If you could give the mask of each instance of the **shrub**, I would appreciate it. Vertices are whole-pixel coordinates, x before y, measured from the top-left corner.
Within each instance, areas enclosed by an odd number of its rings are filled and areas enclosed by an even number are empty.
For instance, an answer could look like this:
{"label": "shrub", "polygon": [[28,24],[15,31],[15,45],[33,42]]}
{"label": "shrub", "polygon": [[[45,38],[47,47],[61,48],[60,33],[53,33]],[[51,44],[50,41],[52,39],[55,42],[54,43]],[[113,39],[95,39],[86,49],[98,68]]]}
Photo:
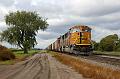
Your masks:
{"label": "shrub", "polygon": [[15,55],[10,51],[12,50],[10,50],[5,47],[1,45],[0,46],[0,60],[5,61],[3,60],[8,60],[15,59]]}
{"label": "shrub", "polygon": [[120,52],[120,48],[117,48],[116,51],[119,52]]}
{"label": "shrub", "polygon": [[7,48],[1,45],[0,46],[0,50],[4,50],[7,49]]}

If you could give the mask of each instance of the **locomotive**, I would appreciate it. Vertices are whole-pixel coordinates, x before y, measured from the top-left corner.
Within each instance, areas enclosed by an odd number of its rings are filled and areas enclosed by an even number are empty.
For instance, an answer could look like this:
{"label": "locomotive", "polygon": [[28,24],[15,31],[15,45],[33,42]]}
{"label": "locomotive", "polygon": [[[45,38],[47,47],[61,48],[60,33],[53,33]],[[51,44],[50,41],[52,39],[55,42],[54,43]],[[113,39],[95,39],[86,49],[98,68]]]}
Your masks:
{"label": "locomotive", "polygon": [[83,25],[78,25],[80,26],[74,26],[70,28],[68,32],[58,38],[57,39],[54,43],[51,44],[45,49],[55,51],[66,52],[76,54],[81,54],[88,55],[92,54],[92,50],[91,37],[91,28],[87,26]]}

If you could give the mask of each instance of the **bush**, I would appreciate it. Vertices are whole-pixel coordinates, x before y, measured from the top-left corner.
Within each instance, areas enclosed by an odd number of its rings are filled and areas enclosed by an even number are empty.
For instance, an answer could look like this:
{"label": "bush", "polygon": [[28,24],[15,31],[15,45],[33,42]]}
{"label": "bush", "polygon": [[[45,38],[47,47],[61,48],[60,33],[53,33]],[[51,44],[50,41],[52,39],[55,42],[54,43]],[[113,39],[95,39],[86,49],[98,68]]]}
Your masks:
{"label": "bush", "polygon": [[7,48],[1,45],[0,46],[0,50],[4,50],[7,49]]}
{"label": "bush", "polygon": [[8,60],[15,59],[15,55],[8,49],[5,47],[0,45],[0,60],[5,61],[3,60]]}
{"label": "bush", "polygon": [[120,52],[120,48],[117,48],[116,51],[119,52]]}

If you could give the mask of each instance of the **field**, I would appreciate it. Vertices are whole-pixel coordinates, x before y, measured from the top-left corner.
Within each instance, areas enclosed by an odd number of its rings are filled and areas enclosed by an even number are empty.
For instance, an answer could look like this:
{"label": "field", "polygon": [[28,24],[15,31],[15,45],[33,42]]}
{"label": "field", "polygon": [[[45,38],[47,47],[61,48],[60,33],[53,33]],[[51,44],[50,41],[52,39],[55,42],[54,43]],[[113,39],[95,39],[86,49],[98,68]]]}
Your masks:
{"label": "field", "polygon": [[0,65],[10,65],[18,62],[21,61],[25,60],[25,58],[26,58],[33,55],[34,54],[40,52],[40,50],[30,50],[29,49],[28,54],[24,54],[22,50],[12,50],[15,55],[16,58],[13,60],[0,61]]}

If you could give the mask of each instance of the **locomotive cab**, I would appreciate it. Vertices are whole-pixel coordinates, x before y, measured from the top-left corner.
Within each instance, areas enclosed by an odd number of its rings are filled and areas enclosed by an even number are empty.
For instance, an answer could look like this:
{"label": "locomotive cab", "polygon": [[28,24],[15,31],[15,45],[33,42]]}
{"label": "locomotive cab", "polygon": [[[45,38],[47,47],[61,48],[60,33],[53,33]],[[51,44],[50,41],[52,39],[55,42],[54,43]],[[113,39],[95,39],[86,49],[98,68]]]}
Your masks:
{"label": "locomotive cab", "polygon": [[70,45],[71,53],[80,54],[84,54],[88,55],[91,54],[92,49],[91,42],[91,28],[90,28],[87,26],[75,26],[71,28],[70,29]]}

